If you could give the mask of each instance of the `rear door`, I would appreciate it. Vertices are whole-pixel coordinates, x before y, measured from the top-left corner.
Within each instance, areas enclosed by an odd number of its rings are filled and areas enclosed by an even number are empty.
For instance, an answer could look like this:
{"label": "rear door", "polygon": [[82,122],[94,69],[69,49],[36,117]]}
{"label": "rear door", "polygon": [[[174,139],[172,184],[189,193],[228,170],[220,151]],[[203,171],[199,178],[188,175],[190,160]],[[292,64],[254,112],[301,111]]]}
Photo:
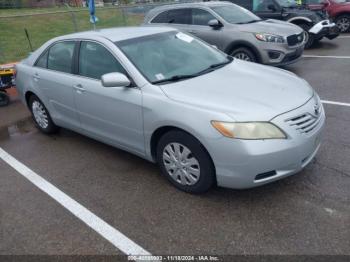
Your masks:
{"label": "rear door", "polygon": [[33,68],[33,80],[40,93],[37,94],[43,101],[49,111],[51,116],[56,124],[62,126],[69,128],[76,129],[80,126],[78,117],[75,106],[74,99],[72,81],[73,83],[75,77],[73,74],[73,59],[76,46],[76,41],[68,40],[70,41],[63,41],[57,42],[50,46],[39,58],[36,62]]}
{"label": "rear door", "polygon": [[144,151],[143,123],[142,112],[142,93],[140,88],[136,87],[104,87],[101,83],[101,76],[107,73],[116,72],[122,73],[128,76],[127,72],[118,60],[108,48],[100,42],[90,41],[82,41],[79,49],[78,66],[77,76],[73,84],[75,89],[74,94],[78,113],[83,131],[88,135],[113,145],[124,148],[143,155]]}

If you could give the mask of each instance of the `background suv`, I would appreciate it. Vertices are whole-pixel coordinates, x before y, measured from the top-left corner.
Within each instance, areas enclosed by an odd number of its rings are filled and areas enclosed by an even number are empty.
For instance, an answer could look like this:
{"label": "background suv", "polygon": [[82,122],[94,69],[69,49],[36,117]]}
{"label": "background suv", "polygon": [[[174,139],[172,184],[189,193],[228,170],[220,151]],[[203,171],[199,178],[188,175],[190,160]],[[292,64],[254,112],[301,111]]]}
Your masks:
{"label": "background suv", "polygon": [[330,17],[334,20],[338,27],[341,33],[342,32],[350,32],[350,2],[345,0],[304,0],[304,3],[312,10],[323,10],[327,12]]}
{"label": "background suv", "polygon": [[240,5],[253,11],[258,16],[264,19],[276,19],[289,22],[299,26],[307,32],[307,41],[304,47],[308,48],[318,41],[325,37],[332,39],[336,38],[339,34],[339,30],[336,24],[332,23],[321,13],[309,10],[303,6],[298,5],[294,0],[231,0],[229,1]]}
{"label": "background suv", "polygon": [[146,15],[144,23],[148,25],[170,24],[180,30],[190,33],[215,46],[226,53],[238,59],[266,64],[279,66],[289,64],[298,60],[302,55],[304,48],[304,41],[305,37],[302,29],[294,25],[288,23],[277,21],[264,21],[249,11],[237,5],[227,2],[206,2],[204,3],[189,3],[163,6],[153,9]]}

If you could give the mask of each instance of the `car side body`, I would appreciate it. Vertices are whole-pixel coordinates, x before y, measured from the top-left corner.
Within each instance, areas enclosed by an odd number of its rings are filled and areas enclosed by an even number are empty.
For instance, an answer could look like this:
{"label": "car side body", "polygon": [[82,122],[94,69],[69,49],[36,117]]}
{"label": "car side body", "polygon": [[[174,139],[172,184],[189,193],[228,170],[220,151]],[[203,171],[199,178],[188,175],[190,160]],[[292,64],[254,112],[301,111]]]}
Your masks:
{"label": "car side body", "polygon": [[345,33],[350,31],[350,3],[349,1],[341,0],[304,0],[304,4],[309,8],[312,10],[319,11],[319,10],[326,11],[330,18],[335,22],[342,33]]}
{"label": "car side body", "polygon": [[[172,61],[168,54],[174,50],[167,44],[161,45],[169,52],[158,60],[161,53],[160,44],[164,39],[169,39],[185,47],[195,45],[188,55],[200,49],[223,59],[228,56],[201,41],[168,27],[137,27],[129,28],[109,29],[78,33],[52,39],[45,44],[16,66],[17,71],[16,80],[18,92],[23,102],[32,111],[34,119],[42,131],[47,127],[40,122],[41,114],[47,114],[46,121],[50,121],[55,125],[72,130],[118,148],[128,151],[150,161],[160,163],[157,148],[167,135],[174,134],[181,140],[185,137],[198,150],[207,157],[202,166],[203,177],[210,167],[213,180],[204,187],[193,189],[189,186],[179,188],[188,192],[201,192],[208,189],[214,182],[220,186],[232,188],[247,188],[262,185],[296,173],[309,164],[319,149],[321,135],[325,120],[324,110],[318,96],[306,82],[289,72],[280,69],[242,61],[236,59],[206,73],[180,81],[152,83],[135,62],[145,58],[142,62],[143,68],[157,68],[158,64],[151,64],[158,61]],[[224,123],[266,123],[283,134],[284,139],[235,139],[225,136],[212,125],[213,121],[220,121]],[[184,64],[175,66],[181,70],[196,59],[186,61],[186,48],[179,48],[181,54],[174,53],[173,59],[179,59]],[[152,41],[158,48],[142,49],[145,41]],[[124,50],[136,46],[142,48],[135,51],[133,58]],[[117,77],[122,85],[113,87],[113,82]],[[157,74],[151,76],[159,80],[167,80]],[[162,64],[158,70],[165,70]],[[108,86],[102,82],[109,82]],[[106,63],[109,59],[112,63]]]}
{"label": "car side body", "polygon": [[[226,53],[241,59],[276,66],[281,66],[293,63],[299,60],[304,50],[304,37],[303,30],[292,24],[276,20],[258,21],[253,21],[249,23],[232,23],[224,18],[218,8],[233,7],[235,12],[246,13],[250,11],[228,2],[199,2],[197,3],[187,3],[161,6],[153,9],[145,16],[144,25],[165,25],[170,26],[191,34],[199,38],[216,47]],[[258,40],[255,34],[259,33],[281,37],[283,42],[269,42]],[[243,49],[247,50],[249,59],[244,59],[244,52],[239,51]],[[218,20],[218,25],[208,25],[208,22]],[[174,16],[177,21],[172,21]]]}
{"label": "car side body", "polygon": [[325,37],[331,40],[335,38],[339,35],[339,30],[335,23],[331,22],[325,15],[319,12],[313,11],[306,8],[302,5],[298,5],[294,0],[290,1],[283,1],[283,3],[289,2],[289,5],[281,5],[282,0],[231,0],[229,1],[247,8],[255,14],[263,19],[276,19],[292,23],[304,29],[308,34],[308,40],[304,48],[309,48],[316,42]]}

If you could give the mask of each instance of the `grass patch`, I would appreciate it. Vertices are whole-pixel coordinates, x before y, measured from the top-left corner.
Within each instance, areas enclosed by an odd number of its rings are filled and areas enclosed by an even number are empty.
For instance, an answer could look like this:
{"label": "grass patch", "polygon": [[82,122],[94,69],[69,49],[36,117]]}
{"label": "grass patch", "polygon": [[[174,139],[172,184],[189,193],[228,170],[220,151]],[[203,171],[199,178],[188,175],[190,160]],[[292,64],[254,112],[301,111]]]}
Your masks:
{"label": "grass patch", "polygon": [[[75,26],[71,11],[63,13],[32,15],[17,17],[5,17],[0,18],[0,64],[9,62],[18,61],[26,57],[30,51],[30,47],[25,35],[24,29],[27,28],[34,50],[35,50],[48,40],[54,37],[75,32]],[[116,8],[105,8],[96,10],[96,14],[99,19],[97,24],[97,28],[105,28],[138,25],[143,21],[143,16],[136,14],[123,14],[121,10]],[[92,25],[89,21],[89,12],[85,9],[74,13],[76,23],[77,31],[84,31],[92,29]],[[45,8],[45,12],[59,11],[64,8]],[[28,12],[34,12],[34,9],[30,11],[28,8]],[[36,8],[35,12],[39,12]]]}

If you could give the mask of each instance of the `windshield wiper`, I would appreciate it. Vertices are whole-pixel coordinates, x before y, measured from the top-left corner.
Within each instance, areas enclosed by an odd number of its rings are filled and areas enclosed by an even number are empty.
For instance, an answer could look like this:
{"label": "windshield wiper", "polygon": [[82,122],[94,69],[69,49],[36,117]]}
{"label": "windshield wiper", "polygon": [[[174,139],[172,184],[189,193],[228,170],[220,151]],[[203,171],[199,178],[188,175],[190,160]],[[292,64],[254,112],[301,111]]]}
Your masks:
{"label": "windshield wiper", "polygon": [[245,22],[241,22],[235,24],[248,24],[262,21],[262,19],[254,19],[256,20],[252,20]]}
{"label": "windshield wiper", "polygon": [[159,80],[151,82],[153,83],[151,84],[157,84],[167,82],[175,82],[180,80],[192,78],[197,76],[197,74],[191,74],[187,75],[175,75],[169,78]]}
{"label": "windshield wiper", "polygon": [[233,61],[233,57],[229,56],[227,56],[227,61],[210,65],[209,67],[199,72],[194,74],[182,75],[176,75],[169,78],[153,81],[152,84],[156,84],[168,82],[174,82],[182,80],[196,77],[204,74],[216,70],[214,69],[220,68],[232,62]]}
{"label": "windshield wiper", "polygon": [[212,69],[216,68],[221,67],[230,63],[233,61],[233,57],[229,56],[227,56],[227,61],[225,61],[223,62],[210,65],[208,68],[202,71],[200,72],[202,72],[208,69]]}

